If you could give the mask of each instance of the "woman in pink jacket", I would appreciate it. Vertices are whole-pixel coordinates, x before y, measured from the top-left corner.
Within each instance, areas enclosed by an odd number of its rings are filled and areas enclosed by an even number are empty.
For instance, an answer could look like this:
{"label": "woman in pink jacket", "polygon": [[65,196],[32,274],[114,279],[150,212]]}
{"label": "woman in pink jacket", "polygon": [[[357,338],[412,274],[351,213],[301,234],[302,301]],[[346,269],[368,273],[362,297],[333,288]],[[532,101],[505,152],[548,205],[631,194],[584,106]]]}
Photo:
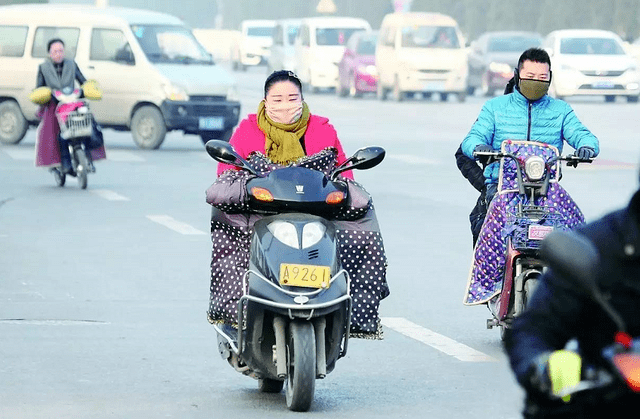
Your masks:
{"label": "woman in pink jacket", "polygon": [[[293,72],[283,70],[274,72],[267,78],[264,89],[265,97],[259,104],[257,114],[251,114],[241,121],[230,140],[231,145],[245,159],[251,152],[262,152],[273,162],[284,165],[294,162],[302,157],[314,154],[332,146],[337,150],[337,165],[344,163],[346,157],[335,130],[326,118],[310,114],[308,106],[303,100],[301,82]],[[236,167],[218,163],[218,174]],[[353,179],[352,171],[346,171],[342,176]]]}

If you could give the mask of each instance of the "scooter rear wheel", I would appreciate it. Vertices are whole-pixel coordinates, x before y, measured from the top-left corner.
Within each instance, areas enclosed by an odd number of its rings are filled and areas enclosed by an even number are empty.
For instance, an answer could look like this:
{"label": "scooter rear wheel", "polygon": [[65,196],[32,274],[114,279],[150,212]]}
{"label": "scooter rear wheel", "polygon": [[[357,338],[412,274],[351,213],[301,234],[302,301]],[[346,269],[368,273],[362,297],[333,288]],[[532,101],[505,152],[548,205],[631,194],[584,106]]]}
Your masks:
{"label": "scooter rear wheel", "polygon": [[259,379],[258,384],[259,391],[265,393],[278,393],[282,391],[284,385],[284,381],[279,380],[275,380],[267,378]]}
{"label": "scooter rear wheel", "polygon": [[312,323],[308,321],[303,321],[295,320],[290,323],[287,350],[287,368],[286,391],[285,395],[287,406],[291,411],[306,411],[309,409],[314,397],[316,370],[316,359],[315,336],[314,328]]}
{"label": "scooter rear wheel", "polygon": [[66,174],[62,173],[58,168],[54,168],[50,170],[53,173],[57,186],[62,187],[65,185],[66,179]]}

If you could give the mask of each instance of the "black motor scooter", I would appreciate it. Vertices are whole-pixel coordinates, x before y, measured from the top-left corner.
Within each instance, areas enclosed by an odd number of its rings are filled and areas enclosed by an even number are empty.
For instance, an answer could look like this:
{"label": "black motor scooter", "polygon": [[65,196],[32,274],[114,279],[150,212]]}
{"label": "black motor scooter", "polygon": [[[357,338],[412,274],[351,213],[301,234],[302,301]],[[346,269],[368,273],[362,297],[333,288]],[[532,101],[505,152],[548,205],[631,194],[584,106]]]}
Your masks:
{"label": "black motor scooter", "polygon": [[217,161],[235,166],[252,174],[246,185],[250,210],[265,216],[254,225],[250,249],[249,267],[243,278],[244,294],[238,302],[238,324],[241,332],[225,325],[214,325],[218,335],[219,352],[236,370],[259,380],[259,389],[264,392],[280,392],[284,385],[287,408],[296,411],[305,411],[309,409],[314,397],[315,380],[323,378],[334,369],[337,360],[347,354],[351,311],[350,283],[348,274],[341,265],[335,228],[330,218],[346,205],[348,188],[337,176],[347,170],[372,168],[383,160],[386,151],[379,147],[362,148],[329,175],[303,167],[289,166],[276,169],[262,176],[226,142],[213,140],[206,143],[206,151]]}

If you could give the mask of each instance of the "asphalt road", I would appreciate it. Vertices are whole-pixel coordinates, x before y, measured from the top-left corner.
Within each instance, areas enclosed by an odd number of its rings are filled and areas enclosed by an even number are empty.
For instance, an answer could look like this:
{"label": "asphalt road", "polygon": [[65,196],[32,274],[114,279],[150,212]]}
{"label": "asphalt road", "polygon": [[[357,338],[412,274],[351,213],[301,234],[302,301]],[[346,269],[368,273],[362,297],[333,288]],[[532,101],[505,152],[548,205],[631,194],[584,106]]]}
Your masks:
{"label": "asphalt road", "polygon": [[[284,394],[260,395],[256,382],[233,371],[217,354],[215,333],[206,320],[211,242],[208,235],[210,207],[204,201],[204,190],[214,181],[216,165],[203,150],[199,137],[171,133],[159,151],[137,150],[129,134],[105,130],[108,160],[96,163],[97,173],[90,176],[88,190],[80,190],[72,178],[64,188],[56,187],[52,175],[32,164],[36,130],[30,130],[24,140],[16,146],[0,145],[0,418],[276,418],[301,416],[286,410]],[[523,395],[512,376],[496,330],[486,330],[487,308],[461,305],[471,259],[471,239],[467,217],[477,194],[457,170],[453,155],[480,110],[485,98],[473,97],[462,103],[419,99],[399,103],[337,97],[329,92],[305,96],[312,112],[331,118],[348,154],[365,145],[381,145],[387,150],[387,159],[375,169],[355,173],[374,198],[388,256],[391,296],[382,302],[381,313],[386,324],[384,341],[352,340],[347,357],[339,361],[334,372],[316,384],[316,398],[309,415],[319,418],[519,418]],[[602,151],[597,163],[564,171],[563,184],[591,220],[625,204],[638,185],[640,105],[618,101],[610,105],[598,98],[569,100],[581,120],[600,138]],[[243,105],[242,114],[256,111],[265,76],[263,68],[237,73]]]}

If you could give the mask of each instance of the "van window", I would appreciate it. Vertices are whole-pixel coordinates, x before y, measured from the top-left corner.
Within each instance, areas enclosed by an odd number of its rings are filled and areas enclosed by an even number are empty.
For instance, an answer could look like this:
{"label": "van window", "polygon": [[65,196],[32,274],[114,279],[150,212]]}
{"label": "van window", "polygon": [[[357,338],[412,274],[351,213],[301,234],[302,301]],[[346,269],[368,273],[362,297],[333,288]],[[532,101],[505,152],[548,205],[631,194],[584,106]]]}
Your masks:
{"label": "van window", "polygon": [[382,45],[387,46],[394,47],[395,45],[395,40],[396,28],[390,27],[385,27],[380,35]]}
{"label": "van window", "polygon": [[92,31],[90,53],[90,60],[103,61],[115,61],[118,53],[124,51],[128,47],[128,43],[122,31],[111,29],[93,29]]}
{"label": "van window", "polygon": [[246,33],[247,36],[254,37],[272,37],[273,31],[273,27],[269,26],[265,26],[267,27],[248,27]]}
{"label": "van window", "polygon": [[180,64],[204,63],[213,64],[210,54],[201,46],[190,31],[185,26],[159,25],[132,25],[131,28],[145,54],[150,61],[154,63],[182,63]]}
{"label": "van window", "polygon": [[402,28],[401,32],[402,36],[401,43],[402,47],[427,48],[460,48],[460,46],[455,27],[451,26],[408,26]]}
{"label": "van window", "polygon": [[22,57],[25,50],[28,27],[24,26],[0,26],[0,56],[11,57]]}
{"label": "van window", "polygon": [[316,31],[316,44],[323,46],[334,46],[345,45],[347,41],[352,34],[357,31],[363,30],[366,28],[317,28]]}
{"label": "van window", "polygon": [[78,28],[50,27],[39,27],[36,29],[32,52],[32,57],[37,58],[45,58],[49,56],[47,48],[47,45],[50,40],[57,38],[62,39],[65,45],[65,57],[72,59],[75,57],[80,29]]}

